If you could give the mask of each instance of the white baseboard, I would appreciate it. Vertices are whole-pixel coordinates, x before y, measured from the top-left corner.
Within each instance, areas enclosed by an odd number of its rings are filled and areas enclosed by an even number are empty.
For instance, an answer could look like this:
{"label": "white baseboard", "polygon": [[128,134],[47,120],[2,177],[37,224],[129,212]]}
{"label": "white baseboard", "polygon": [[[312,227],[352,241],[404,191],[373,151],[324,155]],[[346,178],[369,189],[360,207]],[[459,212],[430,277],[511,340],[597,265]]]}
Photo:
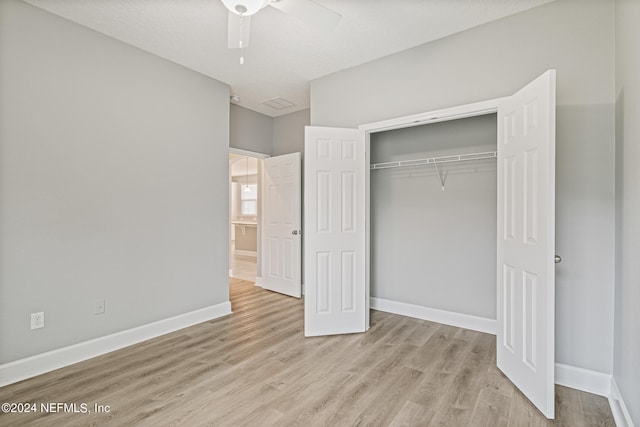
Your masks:
{"label": "white baseboard", "polygon": [[231,305],[229,301],[211,306],[123,331],[118,332],[94,339],[19,360],[0,365],[0,387],[95,357],[125,347],[184,328],[220,317],[231,314]]}
{"label": "white baseboard", "polygon": [[555,363],[555,384],[606,397],[610,395],[611,375],[604,373],[564,364]]}
{"label": "white baseboard", "polygon": [[252,251],[236,249],[234,252],[235,255],[238,255],[252,257],[257,257],[257,251]]}
{"label": "white baseboard", "polygon": [[260,276],[256,276],[255,286],[263,287],[263,278]]}
{"label": "white baseboard", "polygon": [[613,416],[617,427],[635,427],[632,419],[615,380],[615,377],[612,376],[610,386],[610,393],[608,397]]}
{"label": "white baseboard", "polygon": [[377,310],[421,319],[477,331],[496,335],[496,320],[437,309],[429,307],[421,306],[379,298],[370,297],[370,308]]}
{"label": "white baseboard", "polygon": [[233,277],[233,273],[232,269],[229,269],[229,277]]}

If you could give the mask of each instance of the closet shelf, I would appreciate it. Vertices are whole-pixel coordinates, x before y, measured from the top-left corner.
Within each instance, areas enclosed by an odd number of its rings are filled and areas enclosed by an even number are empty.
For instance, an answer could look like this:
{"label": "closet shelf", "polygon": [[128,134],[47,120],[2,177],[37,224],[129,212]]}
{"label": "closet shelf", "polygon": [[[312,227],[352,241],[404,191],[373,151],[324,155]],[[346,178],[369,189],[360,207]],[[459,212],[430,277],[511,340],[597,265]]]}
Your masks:
{"label": "closet shelf", "polygon": [[493,151],[494,152],[486,152],[474,153],[455,155],[436,157],[421,159],[403,160],[399,161],[371,164],[370,169],[383,169],[403,167],[430,165],[436,165],[442,163],[449,163],[467,161],[478,160],[493,159],[497,158],[497,152]]}

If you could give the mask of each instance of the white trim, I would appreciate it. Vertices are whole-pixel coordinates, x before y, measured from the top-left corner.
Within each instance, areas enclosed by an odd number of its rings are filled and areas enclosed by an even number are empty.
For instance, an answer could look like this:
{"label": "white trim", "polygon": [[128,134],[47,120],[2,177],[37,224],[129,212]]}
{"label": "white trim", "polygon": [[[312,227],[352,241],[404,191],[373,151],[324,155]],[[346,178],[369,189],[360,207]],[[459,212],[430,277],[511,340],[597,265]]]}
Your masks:
{"label": "white trim", "polygon": [[421,319],[463,328],[496,335],[496,320],[438,309],[373,297],[370,297],[370,308],[377,310]]}
{"label": "white trim", "polygon": [[619,427],[634,427],[634,424],[630,414],[621,394],[616,382],[615,377],[611,376],[610,393],[608,397],[609,402],[616,426]]}
{"label": "white trim", "polygon": [[245,250],[235,249],[234,252],[235,255],[238,255],[252,257],[257,257],[257,251],[251,251]]}
{"label": "white trim", "polygon": [[69,346],[0,365],[0,387],[42,374],[116,350],[181,329],[227,315],[232,313],[230,301],[222,303],[179,315],[130,329],[118,332]]}
{"label": "white trim", "polygon": [[358,127],[368,133],[372,133],[403,128],[446,121],[459,119],[481,115],[496,113],[500,104],[509,97],[504,97],[437,110],[396,118],[361,125]]}
{"label": "white trim", "polygon": [[233,272],[231,268],[229,270],[229,277],[233,277]]}
{"label": "white trim", "polygon": [[229,153],[256,158],[261,159],[263,159],[271,157],[271,155],[266,154],[247,150],[230,147],[229,148]]}
{"label": "white trim", "polygon": [[555,384],[606,397],[610,394],[611,375],[604,373],[564,364],[559,363],[555,363]]}
{"label": "white trim", "polygon": [[263,280],[262,276],[256,276],[255,285],[261,287],[263,287]]}

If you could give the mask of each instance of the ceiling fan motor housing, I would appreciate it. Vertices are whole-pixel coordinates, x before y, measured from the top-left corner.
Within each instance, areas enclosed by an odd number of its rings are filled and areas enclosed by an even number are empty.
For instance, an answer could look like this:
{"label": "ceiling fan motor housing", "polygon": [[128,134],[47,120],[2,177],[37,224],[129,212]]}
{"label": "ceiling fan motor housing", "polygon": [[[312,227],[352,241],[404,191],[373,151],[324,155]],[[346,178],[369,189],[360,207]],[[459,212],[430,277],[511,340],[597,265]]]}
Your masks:
{"label": "ceiling fan motor housing", "polygon": [[269,4],[270,0],[222,0],[223,3],[228,10],[233,13],[237,15],[244,16],[250,16],[256,13],[263,8]]}

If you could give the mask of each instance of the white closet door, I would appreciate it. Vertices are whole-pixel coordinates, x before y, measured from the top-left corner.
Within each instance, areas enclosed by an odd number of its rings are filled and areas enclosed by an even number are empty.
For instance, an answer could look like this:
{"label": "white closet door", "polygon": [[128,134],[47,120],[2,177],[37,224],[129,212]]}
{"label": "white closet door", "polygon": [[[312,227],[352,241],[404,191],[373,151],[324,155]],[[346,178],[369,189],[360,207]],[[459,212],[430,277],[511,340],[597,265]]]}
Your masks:
{"label": "white closet door", "polygon": [[555,231],[555,70],[550,70],[508,99],[498,108],[498,233],[497,246],[498,302],[497,365],[506,375],[532,402],[548,418],[554,418],[554,323],[555,289],[554,271]]}
{"label": "white closet door", "polygon": [[263,210],[264,214],[263,227],[263,245],[264,249],[263,266],[264,275],[263,288],[298,298],[301,297],[301,166],[301,153],[295,153],[264,159]]}
{"label": "white closet door", "polygon": [[364,332],[367,328],[368,310],[365,276],[365,181],[366,167],[363,131],[354,129],[305,127],[304,190],[304,230],[305,336],[312,336]]}

